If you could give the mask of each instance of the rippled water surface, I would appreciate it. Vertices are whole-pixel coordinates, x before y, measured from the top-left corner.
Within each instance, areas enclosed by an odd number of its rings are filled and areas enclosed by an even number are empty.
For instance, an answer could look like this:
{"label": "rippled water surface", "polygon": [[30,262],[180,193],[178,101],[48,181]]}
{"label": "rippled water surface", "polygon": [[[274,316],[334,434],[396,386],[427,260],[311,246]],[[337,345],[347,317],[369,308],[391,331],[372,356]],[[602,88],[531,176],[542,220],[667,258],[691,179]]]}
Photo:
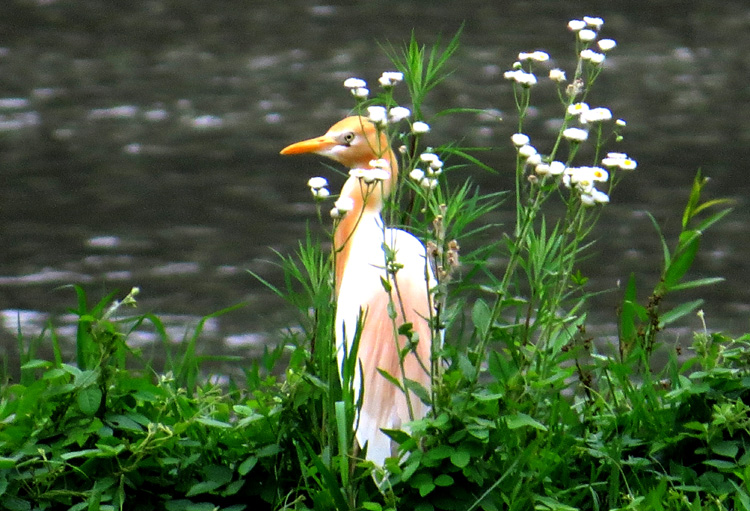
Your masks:
{"label": "rippled water surface", "polygon": [[[244,270],[251,270],[274,283],[281,278],[273,250],[290,254],[309,224],[319,233],[306,184],[308,176],[330,172],[315,158],[284,159],[277,152],[287,143],[321,133],[353,105],[341,82],[352,75],[374,82],[382,71],[392,68],[378,44],[402,45],[412,31],[428,45],[466,25],[453,73],[428,99],[427,114],[455,106],[494,109],[506,119],[498,124],[491,116],[466,116],[434,122],[429,142],[435,146],[459,138],[467,145],[497,147],[480,155],[498,174],[466,170],[485,191],[508,189],[513,158],[508,138],[515,130],[510,85],[501,78],[521,50],[545,49],[571,74],[573,39],[565,27],[568,19],[591,13],[605,17],[604,35],[620,42],[607,61],[592,103],[608,106],[629,122],[624,143],[618,148],[639,160],[639,169],[619,186],[597,229],[596,255],[584,264],[594,289],[608,289],[635,270],[643,286],[653,285],[662,252],[645,211],[650,211],[674,235],[693,174],[699,167],[713,179],[708,194],[737,199],[735,214],[707,235],[693,277],[723,275],[728,281],[703,292],[709,327],[741,333],[750,327],[750,278],[746,252],[750,235],[747,169],[750,140],[750,9],[744,1],[634,1],[601,11],[589,10],[599,2],[379,1],[348,3],[171,0],[106,1],[102,0],[5,0],[0,7],[0,315],[3,343],[13,354],[19,324],[24,334],[35,335],[52,319],[64,338],[72,333],[74,291],[59,286],[78,282],[95,298],[113,290],[141,286],[140,310],[162,314],[171,335],[177,341],[205,315],[243,301],[246,307],[207,322],[201,350],[252,356],[293,320],[294,313]],[[527,130],[541,144],[549,137],[556,101],[551,87],[540,84]],[[618,292],[598,297],[592,308],[593,322],[603,334],[612,334]],[[691,317],[668,339],[685,338],[699,323]],[[147,346],[154,336],[145,332],[132,340]],[[509,220],[506,213],[491,220]]]}

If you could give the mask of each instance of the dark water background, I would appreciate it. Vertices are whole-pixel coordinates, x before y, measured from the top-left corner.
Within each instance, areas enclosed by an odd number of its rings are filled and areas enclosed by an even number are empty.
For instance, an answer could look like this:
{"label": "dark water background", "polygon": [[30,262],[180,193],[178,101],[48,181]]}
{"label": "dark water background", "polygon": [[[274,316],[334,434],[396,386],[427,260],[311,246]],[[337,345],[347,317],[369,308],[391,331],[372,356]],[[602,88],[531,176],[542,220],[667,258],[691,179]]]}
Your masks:
{"label": "dark water background", "polygon": [[[310,176],[328,172],[316,158],[282,158],[277,151],[288,143],[319,134],[349,111],[353,102],[340,83],[351,75],[375,82],[381,72],[392,68],[377,42],[401,46],[413,31],[426,45],[450,36],[465,22],[454,74],[435,90],[427,105],[428,113],[457,106],[498,110],[506,120],[500,124],[478,115],[434,123],[428,142],[435,145],[461,138],[468,145],[498,147],[480,156],[500,173],[466,170],[485,192],[510,188],[513,154],[508,139],[515,123],[510,85],[501,77],[520,51],[544,49],[572,75],[573,37],[566,29],[568,19],[595,14],[605,18],[604,35],[620,43],[608,58],[591,103],[606,106],[628,121],[625,141],[617,148],[639,160],[639,169],[618,187],[598,226],[596,253],[583,267],[594,289],[609,289],[635,271],[644,292],[655,283],[661,256],[659,242],[644,211],[650,211],[674,235],[693,175],[699,167],[713,179],[707,194],[735,198],[737,211],[707,235],[691,277],[726,276],[727,282],[680,298],[704,297],[709,328],[739,334],[750,327],[748,172],[750,143],[750,7],[745,1],[644,1],[612,2],[539,0],[525,1],[404,1],[330,2],[226,0],[2,0],[0,10],[0,336],[11,360],[16,357],[14,336],[19,326],[25,335],[36,335],[51,319],[68,338],[75,330],[67,309],[75,304],[74,292],[58,286],[80,282],[94,298],[113,290],[141,286],[140,311],[162,315],[176,341],[204,315],[245,300],[245,308],[208,322],[201,350],[253,357],[265,342],[276,342],[295,314],[244,270],[250,269],[275,283],[281,279],[272,248],[288,255],[316,219],[305,183]],[[551,134],[545,121],[556,114],[556,99],[549,85],[535,90],[536,113],[526,131],[540,144]],[[602,295],[591,304],[592,329],[602,336],[612,335],[619,292]],[[688,341],[699,320],[691,316],[663,339]],[[491,221],[509,221],[508,206]],[[154,338],[145,332],[132,341],[146,344]]]}

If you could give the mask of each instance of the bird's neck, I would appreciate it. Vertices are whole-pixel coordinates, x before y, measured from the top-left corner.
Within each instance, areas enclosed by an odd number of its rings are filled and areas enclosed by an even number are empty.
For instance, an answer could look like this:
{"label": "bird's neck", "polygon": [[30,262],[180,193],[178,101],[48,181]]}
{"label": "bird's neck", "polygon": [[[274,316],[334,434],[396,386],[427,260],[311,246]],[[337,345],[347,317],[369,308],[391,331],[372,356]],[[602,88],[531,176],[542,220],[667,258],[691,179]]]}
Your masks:
{"label": "bird's neck", "polygon": [[[390,163],[391,173],[390,178],[382,181],[378,181],[368,184],[356,177],[349,177],[341,190],[341,197],[347,197],[353,200],[354,208],[342,218],[338,224],[334,233],[334,247],[336,267],[336,289],[337,295],[340,288],[343,275],[349,257],[352,241],[361,223],[378,219],[383,207],[383,203],[397,184],[398,174],[398,166],[395,156],[389,148],[381,157]],[[357,167],[362,168],[369,168],[369,162]]]}

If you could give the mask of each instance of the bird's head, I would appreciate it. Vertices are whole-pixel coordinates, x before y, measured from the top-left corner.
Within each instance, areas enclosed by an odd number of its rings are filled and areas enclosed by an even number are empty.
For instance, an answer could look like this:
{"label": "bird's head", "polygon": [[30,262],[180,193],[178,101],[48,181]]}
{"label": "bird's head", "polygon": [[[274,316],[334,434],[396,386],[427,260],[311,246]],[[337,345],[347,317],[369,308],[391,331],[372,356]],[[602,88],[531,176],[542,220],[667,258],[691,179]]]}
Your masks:
{"label": "bird's head", "polygon": [[281,151],[282,155],[313,153],[328,157],[350,168],[369,168],[371,161],[384,158],[390,162],[392,167],[395,167],[395,160],[387,139],[386,135],[367,119],[359,116],[350,116],[333,125],[324,135],[292,144],[286,147]]}

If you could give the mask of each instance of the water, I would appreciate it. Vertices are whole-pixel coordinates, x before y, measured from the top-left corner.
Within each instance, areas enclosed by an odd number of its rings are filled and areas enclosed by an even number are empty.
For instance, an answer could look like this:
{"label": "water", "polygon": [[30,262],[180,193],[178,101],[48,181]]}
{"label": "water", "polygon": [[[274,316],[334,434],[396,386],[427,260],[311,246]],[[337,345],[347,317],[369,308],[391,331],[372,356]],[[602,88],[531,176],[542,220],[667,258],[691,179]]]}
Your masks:
{"label": "water", "polygon": [[[207,322],[202,351],[253,356],[294,320],[294,312],[244,270],[249,269],[278,284],[280,275],[274,250],[289,254],[309,224],[320,234],[305,184],[309,176],[328,172],[315,157],[287,159],[277,154],[285,144],[321,133],[353,106],[341,84],[348,76],[360,76],[374,84],[381,71],[393,69],[376,41],[400,48],[412,31],[427,45],[465,25],[454,74],[436,89],[426,105],[427,113],[458,106],[497,110],[506,120],[500,124],[488,116],[463,116],[432,127],[431,144],[462,138],[467,145],[500,147],[480,156],[500,173],[469,172],[485,192],[509,188],[512,156],[507,137],[515,131],[510,87],[501,77],[519,51],[545,49],[571,74],[572,38],[565,28],[568,19],[592,13],[606,18],[604,36],[619,40],[590,102],[608,106],[629,122],[622,150],[639,160],[639,169],[618,188],[598,227],[597,255],[584,265],[595,289],[610,289],[636,271],[643,291],[656,282],[661,249],[645,210],[653,213],[669,235],[675,234],[693,175],[699,167],[713,179],[708,195],[736,198],[736,212],[707,235],[692,277],[726,276],[726,283],[678,298],[705,297],[709,327],[738,334],[749,329],[750,283],[746,253],[750,231],[745,163],[750,155],[750,10],[743,1],[636,2],[595,12],[595,2],[529,1],[506,6],[504,2],[416,2],[372,1],[353,6],[304,2],[182,1],[37,0],[4,2],[0,9],[0,240],[0,336],[14,360],[16,328],[35,336],[49,320],[60,326],[63,337],[71,335],[75,294],[63,285],[81,283],[93,297],[140,285],[139,309],[163,315],[174,340],[179,341],[202,316],[243,301],[245,308]],[[541,145],[550,134],[549,115],[556,105],[551,89],[540,86],[528,130]],[[619,293],[608,293],[592,303],[592,327],[602,335],[611,335]],[[687,339],[699,320],[690,317],[664,340]],[[154,336],[146,332],[133,341],[147,347]]]}

